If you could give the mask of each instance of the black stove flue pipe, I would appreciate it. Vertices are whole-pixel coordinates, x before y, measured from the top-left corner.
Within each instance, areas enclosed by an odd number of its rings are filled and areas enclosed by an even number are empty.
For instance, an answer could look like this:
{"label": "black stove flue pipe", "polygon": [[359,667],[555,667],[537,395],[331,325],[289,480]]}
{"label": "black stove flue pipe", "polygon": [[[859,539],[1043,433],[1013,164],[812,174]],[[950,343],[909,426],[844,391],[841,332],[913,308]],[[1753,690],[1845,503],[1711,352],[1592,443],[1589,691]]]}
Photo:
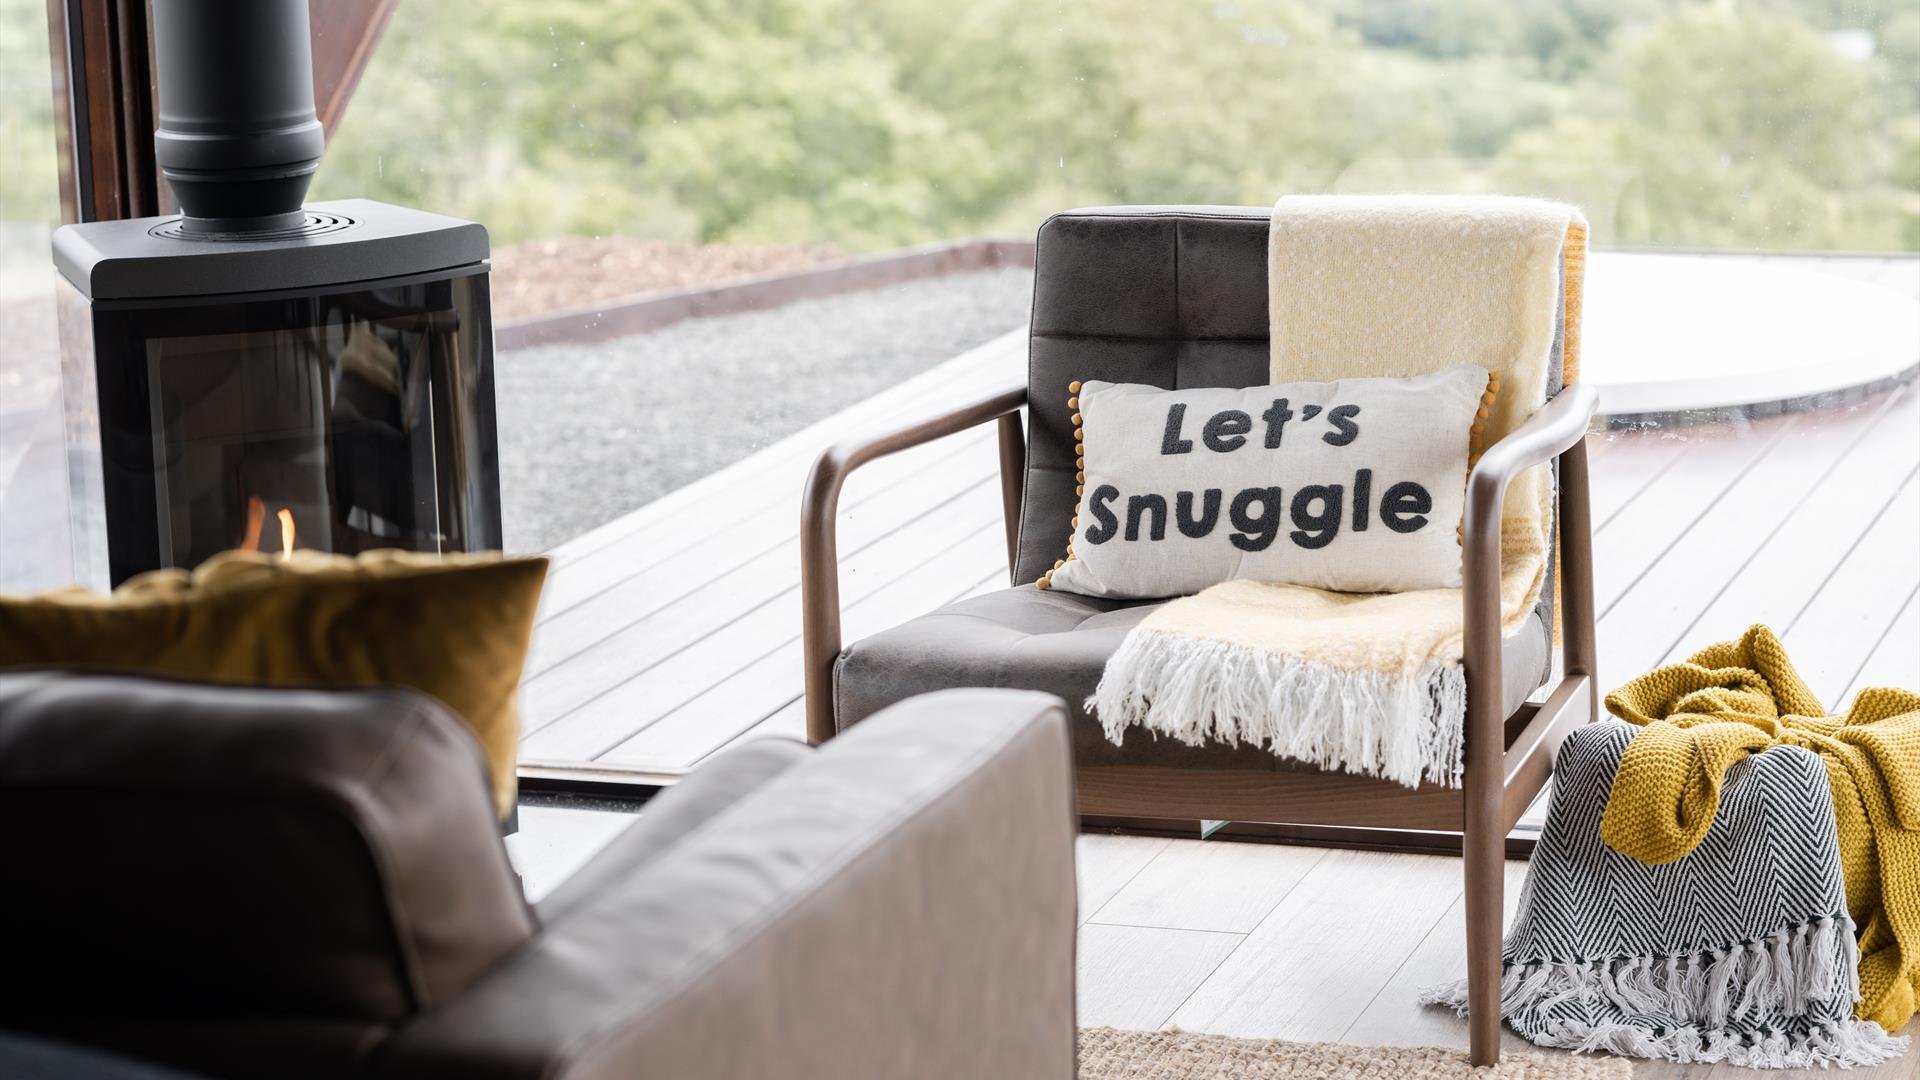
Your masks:
{"label": "black stove flue pipe", "polygon": [[314,109],[308,0],[152,0],[158,122],[155,140],[157,162],[183,213],[182,231],[203,234],[263,232],[297,227],[303,220],[302,203],[325,146],[323,132]]}

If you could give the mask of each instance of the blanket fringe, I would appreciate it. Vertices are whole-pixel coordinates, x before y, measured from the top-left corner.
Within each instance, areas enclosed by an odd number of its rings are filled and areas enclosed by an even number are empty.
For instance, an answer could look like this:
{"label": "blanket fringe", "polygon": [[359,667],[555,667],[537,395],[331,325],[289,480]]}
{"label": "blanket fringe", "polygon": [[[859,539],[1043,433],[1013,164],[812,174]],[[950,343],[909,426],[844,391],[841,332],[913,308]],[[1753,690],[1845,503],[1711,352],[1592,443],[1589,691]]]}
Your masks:
{"label": "blanket fringe", "polygon": [[1412,787],[1426,781],[1458,787],[1466,706],[1466,676],[1460,664],[1430,663],[1407,675],[1343,669],[1228,643],[1135,628],[1111,658],[1087,707],[1099,718],[1109,739],[1119,745],[1127,727],[1137,725],[1196,746],[1213,739],[1237,746],[1242,740],[1320,767],[1387,779]]}
{"label": "blanket fringe", "polygon": [[[1801,1018],[1811,1003],[1840,999],[1849,1004],[1858,999],[1858,967],[1846,961],[1855,929],[1845,915],[1818,918],[1758,940],[1682,955],[1627,957],[1585,962],[1543,961],[1508,962],[1503,976],[1500,1002],[1503,1018],[1530,1011],[1546,1018],[1546,1032],[1533,1040],[1540,1045],[1683,1062],[1722,1062],[1753,1069],[1875,1065],[1904,1055],[1908,1039],[1890,1035],[1874,1022],[1850,1018],[1839,1022],[1790,1019],[1782,1031],[1777,1017]],[[1558,1005],[1599,1001],[1645,1022],[1593,1024],[1552,1012]],[[1467,1011],[1467,985],[1461,981],[1428,988],[1421,1001]],[[1748,1031],[1728,1026],[1746,1022]]]}

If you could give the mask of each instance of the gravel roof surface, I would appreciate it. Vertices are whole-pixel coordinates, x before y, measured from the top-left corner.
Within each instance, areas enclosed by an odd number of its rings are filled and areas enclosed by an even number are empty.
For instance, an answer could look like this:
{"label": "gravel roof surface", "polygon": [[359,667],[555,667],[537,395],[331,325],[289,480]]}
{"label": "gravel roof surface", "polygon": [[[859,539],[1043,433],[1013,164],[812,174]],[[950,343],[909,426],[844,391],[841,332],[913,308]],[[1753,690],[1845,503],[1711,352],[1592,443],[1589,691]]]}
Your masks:
{"label": "gravel roof surface", "polygon": [[681,322],[650,333],[600,343],[544,346],[500,353],[495,360],[506,548],[518,551],[545,551],[1027,321],[1033,273],[1020,267],[954,274],[878,290],[795,303],[777,309]]}
{"label": "gravel roof surface", "polygon": [[658,291],[681,289],[749,276],[798,271],[847,256],[828,246],[790,246],[678,245],[632,237],[560,238],[501,247],[492,252],[493,272],[491,298],[494,318],[500,322]]}

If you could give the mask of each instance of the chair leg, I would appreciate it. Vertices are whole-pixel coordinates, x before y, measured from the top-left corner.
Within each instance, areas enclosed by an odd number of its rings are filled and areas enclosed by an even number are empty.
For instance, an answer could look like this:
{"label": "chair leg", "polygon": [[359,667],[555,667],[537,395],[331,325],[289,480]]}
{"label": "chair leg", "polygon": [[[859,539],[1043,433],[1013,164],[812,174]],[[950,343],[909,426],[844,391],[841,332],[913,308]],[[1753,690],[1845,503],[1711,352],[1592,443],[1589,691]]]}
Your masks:
{"label": "chair leg", "polygon": [[1476,1066],[1497,1065],[1500,1056],[1502,1018],[1500,1008],[1504,871],[1503,838],[1490,828],[1471,829],[1463,837],[1470,1050],[1471,1063]]}
{"label": "chair leg", "polygon": [[1462,859],[1464,872],[1471,1060],[1477,1067],[1497,1064],[1500,1051],[1500,1004],[1506,782],[1500,611],[1499,500],[1506,481],[1477,471],[1470,478],[1470,511],[1463,521],[1463,572],[1464,662],[1468,682],[1463,783]]}

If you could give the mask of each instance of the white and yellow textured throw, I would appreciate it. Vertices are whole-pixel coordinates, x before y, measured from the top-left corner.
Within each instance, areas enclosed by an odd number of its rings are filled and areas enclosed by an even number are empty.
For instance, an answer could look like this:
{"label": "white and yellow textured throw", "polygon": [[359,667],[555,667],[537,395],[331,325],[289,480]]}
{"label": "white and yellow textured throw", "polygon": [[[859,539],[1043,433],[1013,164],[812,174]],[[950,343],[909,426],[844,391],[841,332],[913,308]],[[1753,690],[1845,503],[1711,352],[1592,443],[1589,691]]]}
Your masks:
{"label": "white and yellow textured throw", "polygon": [[[1133,725],[1196,744],[1210,740],[1263,745],[1282,756],[1407,784],[1458,782],[1465,710],[1462,597],[1458,588],[1360,595],[1241,579],[1170,602],[1140,622],[1109,662],[1089,704],[1115,742]],[[1488,197],[1288,196],[1276,204],[1268,249],[1273,382],[1415,376],[1470,362],[1500,376],[1477,445],[1490,445],[1526,420],[1546,399],[1557,323],[1562,323],[1563,379],[1576,378],[1586,222],[1572,206],[1529,199]],[[1519,476],[1509,490],[1502,524],[1502,629],[1511,635],[1535,607],[1544,583],[1552,524],[1551,475],[1543,465]]]}

